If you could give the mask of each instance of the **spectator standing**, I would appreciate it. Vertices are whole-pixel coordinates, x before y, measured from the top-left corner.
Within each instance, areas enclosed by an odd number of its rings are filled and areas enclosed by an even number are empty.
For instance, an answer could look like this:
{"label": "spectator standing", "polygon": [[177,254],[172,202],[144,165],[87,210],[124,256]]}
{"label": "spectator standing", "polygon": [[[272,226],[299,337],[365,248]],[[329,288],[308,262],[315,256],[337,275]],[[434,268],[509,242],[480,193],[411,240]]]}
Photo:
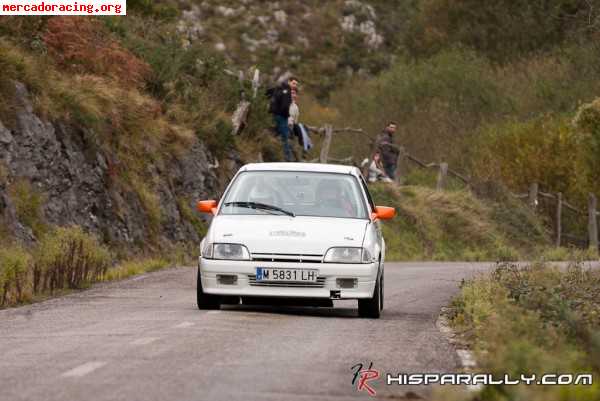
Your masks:
{"label": "spectator standing", "polygon": [[378,144],[377,149],[381,155],[383,167],[387,176],[394,181],[395,177],[399,152],[398,148],[394,142],[394,135],[397,128],[397,123],[390,121],[378,138]]}
{"label": "spectator standing", "polygon": [[299,82],[297,78],[292,76],[273,91],[270,108],[270,112],[273,114],[276,126],[277,133],[282,142],[285,160],[288,161],[292,161],[292,153],[291,146],[289,142],[290,132],[289,124],[290,112],[290,107],[292,104],[292,91],[297,89]]}

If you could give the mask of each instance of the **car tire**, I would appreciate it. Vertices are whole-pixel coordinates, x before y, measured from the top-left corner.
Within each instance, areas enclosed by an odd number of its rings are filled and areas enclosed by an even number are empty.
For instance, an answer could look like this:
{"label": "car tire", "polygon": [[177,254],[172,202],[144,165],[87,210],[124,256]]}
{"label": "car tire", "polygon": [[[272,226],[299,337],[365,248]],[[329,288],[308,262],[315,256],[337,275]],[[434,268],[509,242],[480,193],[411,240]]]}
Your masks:
{"label": "car tire", "polygon": [[206,294],[203,290],[201,280],[200,270],[198,268],[197,281],[197,303],[198,309],[203,310],[216,310],[220,309],[220,297],[216,295]]}
{"label": "car tire", "polygon": [[377,281],[374,291],[373,297],[368,299],[358,299],[358,312],[360,317],[376,319],[380,317],[383,304],[383,273]]}
{"label": "car tire", "polygon": [[384,307],[384,275],[382,270],[382,274],[380,280],[380,312],[383,311]]}

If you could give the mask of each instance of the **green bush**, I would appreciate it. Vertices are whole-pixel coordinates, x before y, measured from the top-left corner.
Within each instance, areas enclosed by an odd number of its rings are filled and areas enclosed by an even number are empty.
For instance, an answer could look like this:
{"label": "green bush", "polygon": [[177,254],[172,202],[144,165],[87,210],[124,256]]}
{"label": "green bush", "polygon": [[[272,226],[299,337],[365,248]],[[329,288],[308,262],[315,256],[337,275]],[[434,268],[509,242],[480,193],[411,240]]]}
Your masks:
{"label": "green bush", "polygon": [[582,39],[590,39],[595,30],[590,28],[590,19],[593,14],[593,6],[587,2],[566,0],[548,0],[539,5],[533,5],[529,0],[499,0],[492,5],[476,0],[427,0],[421,2],[420,12],[410,21],[411,27],[410,32],[406,37],[406,44],[412,54],[419,56],[429,55],[442,49],[458,45],[467,46],[478,51],[499,62],[506,62],[530,53],[535,53],[561,44],[573,34]]}
{"label": "green bush", "polygon": [[[432,162],[447,161],[456,166],[456,161],[461,161],[470,135],[482,124],[512,109],[511,101],[502,90],[489,62],[475,53],[458,49],[445,51],[425,61],[413,62],[400,59],[387,71],[375,78],[367,81],[356,80],[351,87],[341,88],[332,95],[332,105],[340,110],[338,124],[345,126],[349,125],[363,128],[373,136],[381,131],[388,120],[396,120],[399,125],[396,141],[405,146],[410,153]],[[370,150],[370,144],[365,141],[354,147],[354,154],[364,157]]]}
{"label": "green bush", "polygon": [[151,17],[160,20],[173,20],[180,14],[179,9],[175,3],[167,1],[163,1],[159,2],[151,0],[129,0],[127,3],[128,15],[138,13],[146,17]]}
{"label": "green bush", "polygon": [[590,103],[582,105],[578,111],[573,122],[577,131],[583,136],[581,141],[583,145],[581,150],[588,168],[587,173],[588,182],[595,184],[594,191],[600,195],[600,103],[600,98]]}
{"label": "green bush", "polygon": [[18,247],[0,248],[0,306],[8,305],[25,301],[31,296],[31,256],[23,249]]}
{"label": "green bush", "polygon": [[500,181],[516,192],[525,192],[532,182],[537,182],[547,191],[561,192],[572,201],[575,193],[581,201],[581,194],[589,190],[585,174],[576,174],[585,170],[580,157],[569,157],[565,156],[582,154],[587,145],[582,135],[575,131],[565,118],[545,116],[524,122],[511,122],[490,126],[479,137],[475,147],[477,151],[473,153],[473,168],[479,178]]}
{"label": "green bush", "polygon": [[34,293],[46,291],[52,292],[62,289],[76,289],[84,287],[95,281],[99,280],[106,272],[111,262],[110,252],[93,236],[85,233],[80,227],[75,226],[64,228],[57,228],[43,237],[36,250],[34,256],[33,287]]}
{"label": "green bush", "polygon": [[25,180],[18,180],[9,187],[9,194],[15,206],[16,214],[20,222],[26,226],[32,229],[33,234],[38,237],[44,234],[47,230],[47,225],[43,217],[42,210],[42,206],[45,201],[45,196],[32,186],[30,182]]}
{"label": "green bush", "polygon": [[206,235],[208,228],[206,223],[200,218],[198,213],[190,206],[190,202],[184,197],[179,197],[177,200],[178,209],[181,216],[183,220],[191,224],[199,237],[202,238]]}

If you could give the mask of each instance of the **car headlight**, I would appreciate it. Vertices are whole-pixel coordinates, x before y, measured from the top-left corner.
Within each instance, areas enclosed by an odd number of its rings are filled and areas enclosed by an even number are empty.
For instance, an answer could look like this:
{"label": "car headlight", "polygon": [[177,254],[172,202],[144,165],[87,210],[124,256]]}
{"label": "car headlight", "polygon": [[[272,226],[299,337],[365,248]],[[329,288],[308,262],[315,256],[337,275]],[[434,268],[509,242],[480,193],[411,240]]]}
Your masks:
{"label": "car headlight", "polygon": [[329,249],[326,254],[324,260],[325,263],[352,263],[356,264],[361,263],[372,263],[372,258],[368,250],[364,248],[346,247],[335,247]]}
{"label": "car headlight", "polygon": [[248,249],[244,245],[238,244],[233,244],[217,243],[215,244],[209,244],[205,249],[203,253],[203,257],[211,259],[230,260],[250,260],[250,255]]}

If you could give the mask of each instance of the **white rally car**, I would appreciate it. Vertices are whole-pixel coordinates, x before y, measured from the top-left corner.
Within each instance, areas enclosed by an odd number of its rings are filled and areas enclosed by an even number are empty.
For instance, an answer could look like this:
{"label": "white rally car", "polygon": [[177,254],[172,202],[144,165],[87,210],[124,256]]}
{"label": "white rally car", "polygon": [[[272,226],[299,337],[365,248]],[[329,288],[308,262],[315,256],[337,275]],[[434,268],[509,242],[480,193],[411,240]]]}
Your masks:
{"label": "white rally car", "polygon": [[212,200],[200,201],[197,206],[199,211],[214,215],[206,236],[201,242],[197,286],[197,301],[199,309],[217,309],[225,303],[266,303],[296,300],[304,304],[331,305],[333,299],[358,299],[359,316],[378,318],[383,307],[385,244],[378,221],[393,218],[396,210],[388,207],[375,206],[359,169],[349,166],[302,163],[261,163],[246,165],[240,169],[227,188],[220,202]]}

